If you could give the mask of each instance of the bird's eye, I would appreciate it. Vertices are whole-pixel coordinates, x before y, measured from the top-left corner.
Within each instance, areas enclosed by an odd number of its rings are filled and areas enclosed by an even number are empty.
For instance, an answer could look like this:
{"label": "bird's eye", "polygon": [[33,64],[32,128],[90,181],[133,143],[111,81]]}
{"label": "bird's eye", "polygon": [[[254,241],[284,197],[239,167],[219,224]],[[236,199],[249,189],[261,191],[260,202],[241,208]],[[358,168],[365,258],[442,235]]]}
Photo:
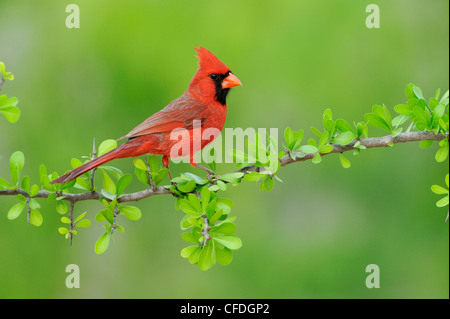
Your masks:
{"label": "bird's eye", "polygon": [[216,80],[218,77],[218,75],[214,73],[212,74],[210,74],[210,78],[213,80]]}

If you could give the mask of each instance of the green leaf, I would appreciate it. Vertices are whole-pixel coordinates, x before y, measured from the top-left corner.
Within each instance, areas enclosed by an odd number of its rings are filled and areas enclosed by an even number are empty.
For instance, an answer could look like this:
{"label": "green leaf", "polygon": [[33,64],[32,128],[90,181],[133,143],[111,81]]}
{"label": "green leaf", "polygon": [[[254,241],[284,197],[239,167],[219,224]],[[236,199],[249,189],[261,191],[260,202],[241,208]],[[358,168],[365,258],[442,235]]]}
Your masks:
{"label": "green leaf", "polygon": [[13,185],[17,185],[20,173],[22,171],[25,161],[25,159],[23,153],[19,151],[16,151],[11,155],[9,164],[12,181]]}
{"label": "green leaf", "polygon": [[105,232],[97,241],[95,245],[95,252],[96,254],[100,254],[104,253],[107,249],[109,245],[110,239],[110,234],[109,232]]}
{"label": "green leaf", "polygon": [[443,114],[444,115],[446,107],[442,104],[438,104],[434,109],[432,113],[434,118],[437,119],[437,123],[438,121],[438,119],[442,118]]}
{"label": "green leaf", "polygon": [[185,199],[181,199],[180,202],[180,209],[185,213],[191,216],[196,217],[200,217],[201,215],[201,213],[195,208],[193,206],[190,201],[189,201]]}
{"label": "green leaf", "polygon": [[76,224],[76,227],[88,228],[90,226],[91,222],[89,220],[85,219],[84,219],[80,221]]}
{"label": "green leaf", "polygon": [[442,89],[438,88],[435,93],[434,99],[435,98],[437,100],[438,100],[440,95],[441,90]]}
{"label": "green leaf", "polygon": [[27,199],[24,195],[20,194],[17,194],[17,199],[18,199],[23,202],[26,202],[27,200]]}
{"label": "green leaf", "polygon": [[56,206],[56,210],[59,214],[63,215],[67,213],[68,209],[67,205],[61,200],[59,200],[58,202],[57,200]]}
{"label": "green leaf", "polygon": [[413,91],[413,89],[414,85],[411,83],[406,86],[405,92],[408,99],[414,98],[416,97]]}
{"label": "green leaf", "polygon": [[320,149],[327,144],[329,136],[329,135],[328,131],[326,131],[321,135],[318,145],[316,146]]}
{"label": "green leaf", "polygon": [[83,213],[76,218],[74,222],[75,223],[76,223],[83,219],[84,217],[87,213],[88,212],[85,212]]}
{"label": "green leaf", "polygon": [[69,231],[70,230],[65,227],[59,227],[58,230],[59,233],[63,235],[67,234]]}
{"label": "green leaf", "polygon": [[402,132],[403,128],[401,127],[397,128],[392,130],[392,136],[395,137],[397,136]]}
{"label": "green leaf", "polygon": [[442,187],[438,185],[432,185],[431,189],[433,193],[438,194],[449,194],[449,190]]}
{"label": "green leaf", "polygon": [[225,235],[232,235],[235,231],[236,233],[236,226],[234,223],[226,222],[227,223],[223,223],[216,227],[213,227],[212,232],[216,234],[217,233],[219,233]]}
{"label": "green leaf", "polygon": [[202,251],[203,250],[199,247],[196,247],[196,249],[192,251],[191,255],[189,257],[189,262],[194,265],[198,264],[200,254]]}
{"label": "green leaf", "polygon": [[78,188],[86,190],[90,190],[90,186],[87,181],[85,176],[80,176],[75,180],[76,182],[75,187]]}
{"label": "green leaf", "polygon": [[220,209],[217,211],[216,211],[210,219],[210,224],[212,225],[223,215],[223,211]]}
{"label": "green leaf", "polygon": [[106,221],[106,220],[105,216],[104,211],[109,211],[109,209],[105,209],[105,210],[100,211],[96,214],[95,219],[97,222],[101,222]]}
{"label": "green leaf", "polygon": [[326,121],[331,120],[332,120],[332,112],[330,108],[328,108],[324,111],[323,116],[323,123],[324,127],[327,126],[325,125]]}
{"label": "green leaf", "polygon": [[200,248],[197,246],[189,246],[181,250],[181,256],[184,258],[189,258],[194,251]]}
{"label": "green leaf", "polygon": [[164,168],[158,171],[158,173],[151,173],[154,185],[156,186],[161,183],[161,182],[168,174],[169,170]]}
{"label": "green leaf", "polygon": [[215,192],[219,190],[219,186],[217,185],[212,185],[207,188],[212,192]]}
{"label": "green leaf", "polygon": [[192,233],[182,233],[182,239],[188,242],[196,244],[199,244],[199,238],[197,237]]}
{"label": "green leaf", "polygon": [[221,210],[223,211],[223,214],[229,214],[234,206],[234,204],[232,200],[225,198],[217,198],[216,201],[216,211]]}
{"label": "green leaf", "polygon": [[372,113],[366,113],[364,116],[366,121],[371,125],[375,127],[383,129],[389,131],[391,131],[391,128],[387,122],[382,118],[376,114]]}
{"label": "green leaf", "polygon": [[27,192],[28,193],[30,193],[30,180],[29,176],[24,176],[22,179],[21,184],[21,188]]}
{"label": "green leaf", "polygon": [[319,149],[319,151],[321,154],[325,154],[329,153],[333,151],[333,146],[329,144],[327,144],[323,146]]}
{"label": "green leaf", "polygon": [[232,251],[229,249],[225,247],[222,249],[216,247],[215,252],[216,261],[220,264],[224,266],[225,266],[231,263],[232,259]]}
{"label": "green leaf", "polygon": [[108,140],[103,141],[100,145],[98,149],[98,156],[101,156],[110,151],[116,148],[117,148],[117,143],[116,141],[112,139],[108,139]]}
{"label": "green leaf", "polygon": [[271,191],[274,185],[273,177],[272,179],[268,174],[263,180],[261,184],[260,185],[260,190],[263,191]]}
{"label": "green leaf", "polygon": [[236,172],[238,173],[231,173],[223,175],[220,176],[220,180],[222,180],[230,183],[234,183],[240,181],[240,180],[244,175],[244,173],[240,172]]}
{"label": "green leaf", "polygon": [[100,168],[101,174],[102,172],[103,182],[103,186],[104,190],[105,190],[111,194],[115,194],[116,192],[116,186],[112,179],[109,176],[104,169]]}
{"label": "green leaf", "polygon": [[421,89],[418,87],[413,85],[413,87],[412,88],[414,93],[417,98],[422,99],[423,99],[423,95]]}
{"label": "green leaf", "polygon": [[242,247],[242,243],[240,239],[240,238],[234,235],[226,235],[224,236],[216,236],[214,237],[214,241],[216,241],[226,247],[232,250],[236,250]]}
{"label": "green leaf", "polygon": [[339,131],[343,132],[347,132],[348,131],[353,132],[353,130],[349,123],[346,121],[342,119],[337,119],[336,122],[336,127]]}
{"label": "green leaf", "polygon": [[317,147],[317,143],[315,139],[314,138],[310,138],[309,140],[308,138],[307,144],[312,146]]}
{"label": "green leaf", "polygon": [[358,138],[363,137],[368,137],[368,128],[366,123],[362,122],[358,122],[357,124],[356,122],[356,126],[357,136]]}
{"label": "green leaf", "polygon": [[204,271],[207,270],[212,267],[212,266],[215,262],[214,246],[213,241],[209,240],[206,244],[201,250],[198,262],[199,268]]}
{"label": "green leaf", "polygon": [[208,180],[194,174],[187,172],[183,174],[188,180],[193,181],[197,184],[200,185],[204,185],[208,183]]}
{"label": "green leaf", "polygon": [[342,167],[347,168],[349,168],[351,165],[350,161],[341,153],[340,156],[340,160]]}
{"label": "green leaf", "polygon": [[143,183],[147,185],[149,185],[149,179],[147,174],[146,171],[140,170],[142,169],[135,168],[135,174],[138,179]]}
{"label": "green leaf", "polygon": [[312,161],[312,163],[317,164],[321,162],[322,160],[322,158],[320,154],[318,153],[316,153],[313,158]]}
{"label": "green leaf", "polygon": [[449,147],[448,143],[441,147],[440,147],[436,153],[435,158],[437,162],[441,162],[445,161],[448,156],[449,151]]}
{"label": "green leaf", "polygon": [[34,209],[31,209],[30,214],[30,224],[31,224],[38,227],[42,225],[43,221],[43,218],[39,211]]}
{"label": "green leaf", "polygon": [[443,207],[448,205],[449,203],[449,196],[446,196],[444,197],[438,201],[436,202],[436,206],[439,207]]}
{"label": "green leaf", "polygon": [[299,148],[299,152],[306,153],[304,154],[309,154],[318,152],[318,148],[314,146],[310,145],[303,145]]}
{"label": "green leaf", "polygon": [[322,132],[316,128],[312,127],[311,128],[312,133],[318,136],[319,137],[323,136],[322,135]]}
{"label": "green leaf", "polygon": [[424,123],[426,124],[429,123],[430,119],[430,117],[424,109],[423,109],[419,106],[415,106],[414,109],[414,114],[417,120],[416,125],[419,121]]}
{"label": "green leaf", "polygon": [[192,217],[188,217],[188,222],[194,226],[198,228],[201,228],[202,227],[199,222],[199,220],[198,222],[199,217],[196,218]]}
{"label": "green leaf", "polygon": [[13,187],[10,183],[1,177],[0,178],[0,189],[7,189]]}
{"label": "green leaf", "polygon": [[10,220],[16,219],[22,212],[26,206],[26,202],[21,202],[16,204],[10,208],[7,214],[7,218]]}
{"label": "green leaf", "polygon": [[30,198],[30,202],[29,204],[31,209],[36,209],[36,210],[41,208],[41,205],[39,205],[38,201],[33,198]]}
{"label": "green leaf", "polygon": [[244,178],[246,180],[250,182],[258,181],[267,175],[265,174],[264,174],[256,172],[252,172],[250,173],[245,175]]}
{"label": "green leaf", "polygon": [[449,174],[447,174],[445,178],[445,182],[448,188],[449,186]]}
{"label": "green leaf", "polygon": [[118,195],[122,194],[126,187],[130,184],[132,180],[132,176],[128,174],[125,175],[124,175],[117,181],[116,190],[116,194]]}
{"label": "green leaf", "polygon": [[65,217],[61,217],[61,222],[63,223],[70,224],[71,223],[70,219],[64,216]]}
{"label": "green leaf", "polygon": [[287,146],[290,150],[291,143],[293,146],[294,140],[294,134],[291,128],[289,127],[287,127],[284,132],[284,135]]}
{"label": "green leaf", "polygon": [[449,102],[449,90],[447,90],[442,97],[439,102],[439,104],[442,104],[447,105]]}
{"label": "green leaf", "polygon": [[0,113],[4,115],[7,120],[11,123],[16,123],[19,119],[21,115],[20,109],[14,106],[3,106],[5,107],[0,107]]}
{"label": "green leaf", "polygon": [[125,215],[124,216],[130,220],[139,220],[142,216],[142,214],[139,208],[132,206],[120,206],[120,212]]}
{"label": "green leaf", "polygon": [[206,208],[209,203],[211,195],[211,194],[210,190],[206,187],[202,187],[200,194],[201,199],[202,211],[202,212],[206,212]]}
{"label": "green leaf", "polygon": [[427,148],[431,146],[432,146],[433,142],[433,140],[424,140],[420,141],[420,145],[419,143],[420,148]]}
{"label": "green leaf", "polygon": [[356,138],[353,132],[351,131],[346,131],[336,136],[333,141],[334,141],[334,143],[341,145],[346,145],[353,141]]}
{"label": "green leaf", "polygon": [[192,194],[188,194],[187,198],[192,207],[198,212],[201,213],[202,209],[201,205],[200,200],[196,195]]}
{"label": "green leaf", "polygon": [[400,114],[406,116],[412,116],[414,113],[410,105],[404,104],[399,104],[394,107],[394,109],[395,111]]}
{"label": "green leaf", "polygon": [[393,127],[397,128],[399,126],[405,123],[409,118],[408,116],[402,115],[397,115],[392,121],[392,123]]}
{"label": "green leaf", "polygon": [[80,161],[80,160],[76,158],[72,158],[71,161],[71,165],[72,169],[74,169],[79,167],[84,164]]}
{"label": "green leaf", "polygon": [[189,182],[185,184],[181,184],[177,185],[178,190],[179,190],[184,193],[189,193],[193,191],[196,187],[196,183],[195,180],[190,180]]}
{"label": "green leaf", "polygon": [[136,168],[143,171],[147,171],[147,168],[145,163],[142,159],[138,158],[137,158],[133,160],[133,163]]}
{"label": "green leaf", "polygon": [[37,184],[33,184],[31,187],[30,193],[30,197],[34,197],[35,196],[39,193],[40,189],[38,185]]}

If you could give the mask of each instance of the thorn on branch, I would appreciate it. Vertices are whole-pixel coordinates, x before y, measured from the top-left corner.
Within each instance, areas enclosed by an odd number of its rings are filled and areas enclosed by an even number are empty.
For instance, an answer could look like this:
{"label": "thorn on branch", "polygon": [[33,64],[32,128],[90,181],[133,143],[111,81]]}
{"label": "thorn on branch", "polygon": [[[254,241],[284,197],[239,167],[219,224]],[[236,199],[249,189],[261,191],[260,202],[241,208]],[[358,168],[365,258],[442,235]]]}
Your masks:
{"label": "thorn on branch", "polygon": [[145,162],[147,170],[147,176],[148,174],[150,188],[153,190],[155,189],[155,186],[152,178],[151,173],[150,167],[148,162],[148,158],[147,156],[143,159],[145,159]]}
{"label": "thorn on branch", "polygon": [[70,202],[70,207],[69,216],[70,222],[69,239],[69,244],[70,248],[72,246],[73,230],[75,226],[74,223],[73,214],[75,202],[73,201]]}
{"label": "thorn on branch", "polygon": [[[95,192],[94,183],[94,176],[96,169],[95,167],[91,172],[91,192]],[[94,136],[93,143],[93,148],[91,160],[95,159],[97,154],[95,144],[95,138]]]}

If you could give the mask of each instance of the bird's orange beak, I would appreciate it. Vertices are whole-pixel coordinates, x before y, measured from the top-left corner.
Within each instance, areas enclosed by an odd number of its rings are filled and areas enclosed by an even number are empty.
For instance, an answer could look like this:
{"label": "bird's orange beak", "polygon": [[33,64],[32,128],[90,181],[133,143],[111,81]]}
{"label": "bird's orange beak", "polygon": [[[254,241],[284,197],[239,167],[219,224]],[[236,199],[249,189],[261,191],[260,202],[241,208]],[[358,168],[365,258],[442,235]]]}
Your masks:
{"label": "bird's orange beak", "polygon": [[232,73],[228,73],[230,74],[222,81],[222,88],[225,89],[234,87],[240,85],[242,86],[242,84],[240,80],[234,75]]}

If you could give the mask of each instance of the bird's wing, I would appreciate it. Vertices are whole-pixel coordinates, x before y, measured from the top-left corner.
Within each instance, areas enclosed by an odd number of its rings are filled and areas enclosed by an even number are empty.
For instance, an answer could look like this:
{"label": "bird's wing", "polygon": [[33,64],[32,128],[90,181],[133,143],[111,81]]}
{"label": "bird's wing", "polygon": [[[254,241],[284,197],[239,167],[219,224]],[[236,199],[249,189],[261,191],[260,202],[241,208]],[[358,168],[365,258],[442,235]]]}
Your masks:
{"label": "bird's wing", "polygon": [[144,135],[165,132],[170,132],[177,128],[183,128],[192,129],[194,119],[195,120],[199,120],[203,122],[209,117],[203,112],[209,108],[207,106],[202,104],[193,98],[187,95],[183,95],[173,101],[162,110],[154,114],[136,127],[126,135],[118,139],[119,140],[136,137]]}

